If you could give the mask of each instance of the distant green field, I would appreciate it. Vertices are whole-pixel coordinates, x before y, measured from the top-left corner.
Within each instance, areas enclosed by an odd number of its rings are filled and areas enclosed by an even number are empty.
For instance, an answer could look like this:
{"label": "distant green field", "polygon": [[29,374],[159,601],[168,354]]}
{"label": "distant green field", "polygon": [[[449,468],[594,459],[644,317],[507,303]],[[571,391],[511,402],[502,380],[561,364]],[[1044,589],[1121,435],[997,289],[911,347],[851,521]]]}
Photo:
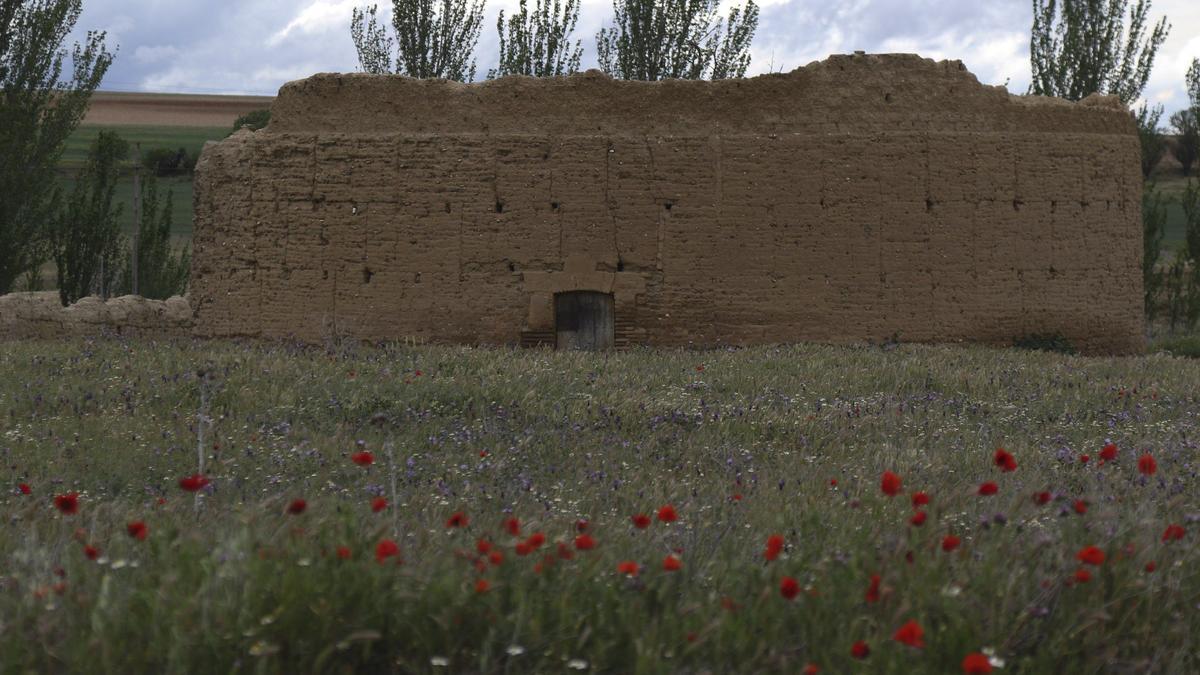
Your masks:
{"label": "distant green field", "polygon": [[[172,191],[172,236],[176,245],[181,246],[190,242],[192,235],[193,182],[190,175],[176,177],[158,178],[160,199],[164,199],[168,190]],[[123,178],[118,184],[115,199],[122,209],[121,220],[125,234],[130,235],[133,227],[132,212],[133,180],[131,176]],[[61,179],[65,191],[68,195],[74,184],[74,177],[64,174]]]}
{"label": "distant green field", "polygon": [[198,156],[206,141],[223,139],[232,131],[231,127],[130,126],[116,126],[110,127],[91,125],[82,125],[68,138],[60,166],[64,169],[77,169],[83,165],[88,150],[102,129],[114,131],[132,144],[140,143],[142,152],[157,148],[175,149],[184,148],[190,156]]}

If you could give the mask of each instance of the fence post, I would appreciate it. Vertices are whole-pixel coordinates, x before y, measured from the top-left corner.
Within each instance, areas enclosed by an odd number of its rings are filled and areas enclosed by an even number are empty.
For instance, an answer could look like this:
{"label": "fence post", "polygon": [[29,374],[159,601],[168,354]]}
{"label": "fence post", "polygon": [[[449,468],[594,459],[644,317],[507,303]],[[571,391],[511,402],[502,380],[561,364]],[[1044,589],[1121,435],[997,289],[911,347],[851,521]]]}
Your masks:
{"label": "fence post", "polygon": [[132,210],[133,214],[132,255],[131,275],[132,279],[132,286],[131,291],[133,295],[139,295],[139,255],[141,212],[141,205],[140,174],[142,163],[140,148],[140,141],[135,146],[135,164],[133,170],[133,195]]}

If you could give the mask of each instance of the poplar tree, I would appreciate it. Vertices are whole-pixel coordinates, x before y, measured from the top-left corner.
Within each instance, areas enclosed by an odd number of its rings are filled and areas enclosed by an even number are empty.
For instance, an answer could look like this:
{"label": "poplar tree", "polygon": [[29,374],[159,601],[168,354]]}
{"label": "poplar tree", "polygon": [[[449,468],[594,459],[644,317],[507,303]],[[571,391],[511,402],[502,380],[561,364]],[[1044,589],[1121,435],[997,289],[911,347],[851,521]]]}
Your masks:
{"label": "poplar tree", "polygon": [[1166,38],[1170,28],[1165,17],[1148,29],[1149,0],[1137,0],[1131,8],[1126,0],[1038,0],[1033,0],[1033,21],[1030,48],[1032,78],[1029,93],[1078,101],[1093,93],[1117,95],[1127,106],[1139,98],[1148,80],[1158,49]]}
{"label": "poplar tree", "polygon": [[128,153],[128,144],[112,131],[101,131],[89,151],[85,166],[76,178],[74,189],[65,207],[55,220],[50,239],[57,271],[58,288],[61,302],[65,306],[89,295],[110,296],[121,274],[127,252],[119,221],[123,206],[114,202],[116,185],[120,177],[121,165]]}
{"label": "poplar tree", "polygon": [[489,78],[508,75],[525,75],[539,77],[560,76],[578,72],[582,51],[579,40],[571,44],[570,37],[578,21],[581,0],[537,0],[533,12],[529,12],[526,0],[520,0],[519,10],[505,21],[504,10],[500,11],[497,21],[497,30],[499,37],[499,67],[489,72]]}
{"label": "poplar tree", "polygon": [[81,12],[81,0],[0,0],[0,294],[12,291],[15,280],[25,273],[37,274],[37,269],[48,255],[47,235],[61,196],[55,171],[67,138],[84,118],[92,92],[97,88],[114,57],[106,48],[104,32],[89,32],[82,44],[76,43],[70,55],[69,77],[62,80],[64,64],[68,54],[62,45],[74,27]]}
{"label": "poplar tree", "polygon": [[386,26],[377,14],[378,6],[353,9],[351,24],[351,36],[356,48],[361,68],[366,72],[380,74],[393,72],[419,78],[441,78],[466,82],[473,79],[475,72],[474,50],[478,41],[483,15],[484,0],[393,0],[391,22],[395,37],[389,34]]}
{"label": "poplar tree", "polygon": [[633,80],[692,79],[721,79],[743,77],[750,63],[749,50],[758,21],[758,6],[751,0],[743,7],[733,7],[724,21],[717,15],[719,0],[613,0],[614,18],[612,27],[600,29],[596,37],[598,58],[601,69],[615,78]]}

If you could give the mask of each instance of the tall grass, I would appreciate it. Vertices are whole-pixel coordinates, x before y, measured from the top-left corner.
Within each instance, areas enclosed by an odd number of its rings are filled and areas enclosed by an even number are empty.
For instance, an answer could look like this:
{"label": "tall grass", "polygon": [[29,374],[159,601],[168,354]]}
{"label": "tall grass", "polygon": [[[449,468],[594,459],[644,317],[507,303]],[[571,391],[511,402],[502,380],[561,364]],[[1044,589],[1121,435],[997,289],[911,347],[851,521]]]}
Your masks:
{"label": "tall grass", "polygon": [[[0,529],[0,664],[12,672],[799,672],[810,662],[826,672],[957,673],[966,654],[988,650],[1008,672],[1196,672],[1200,667],[1197,451],[1200,363],[1158,355],[1134,359],[1089,359],[1048,353],[906,346],[894,349],[806,346],[721,352],[642,350],[605,354],[425,347],[311,349],[287,345],[83,341],[0,344],[0,447],[8,473]],[[205,436],[207,487],[196,508],[177,480],[195,472],[200,369],[213,373]],[[891,637],[910,618],[925,628],[924,649],[904,646]],[[673,504],[680,520],[637,529],[630,519]],[[932,496],[924,526],[909,525],[917,489]],[[890,498],[879,491],[885,469],[903,477],[903,494]],[[53,495],[79,491],[78,514],[56,512]],[[998,445],[1015,454],[1018,470],[1004,473],[991,460]],[[1085,566],[1075,555],[1090,544],[1107,552],[1102,566]],[[765,539],[778,532],[787,542],[778,560],[764,560]],[[400,555],[376,561],[376,545],[387,538],[399,543]],[[594,550],[575,550],[580,519],[597,542]],[[514,547],[537,531],[548,541],[525,556]],[[800,582],[800,596],[788,601],[778,591],[785,575]],[[476,552],[481,538],[504,554],[498,566]],[[1156,474],[1140,474],[1136,459],[1146,452],[1157,458]],[[144,542],[127,535],[126,524],[140,520],[150,529]],[[882,577],[879,602],[865,600],[871,574]],[[1110,440],[1120,449],[1115,461],[1101,462],[1098,452]],[[1184,526],[1183,540],[1162,542],[1168,524]],[[872,649],[865,661],[850,656],[858,639]],[[637,577],[616,572],[623,560],[639,563]],[[501,527],[509,516],[520,519],[520,538]],[[940,548],[946,534],[962,537],[957,551]],[[977,495],[983,481],[997,482],[997,496]],[[669,553],[683,561],[682,570],[662,570]],[[361,450],[374,454],[370,467],[350,461]],[[286,507],[302,497],[308,509],[293,516]],[[462,511],[466,527],[447,527],[452,514]],[[1074,580],[1080,567],[1094,573],[1087,584]],[[1049,505],[1031,499],[1040,490],[1053,493]],[[372,512],[375,497],[388,499],[388,509]]]}

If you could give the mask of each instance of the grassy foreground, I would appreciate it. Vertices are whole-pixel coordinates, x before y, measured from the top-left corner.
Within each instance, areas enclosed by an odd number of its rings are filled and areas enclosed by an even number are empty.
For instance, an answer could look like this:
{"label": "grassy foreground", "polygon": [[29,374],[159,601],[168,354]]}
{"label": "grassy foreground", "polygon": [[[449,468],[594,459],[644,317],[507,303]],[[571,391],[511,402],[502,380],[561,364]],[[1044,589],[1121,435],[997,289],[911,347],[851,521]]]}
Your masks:
{"label": "grassy foreground", "polygon": [[[1200,362],[1161,356],[1109,360],[976,348],[798,346],[725,352],[635,351],[603,355],[429,347],[311,349],[282,345],[97,341],[0,344],[0,447],[7,472],[0,537],[0,661],[5,672],[789,672],[956,673],[1197,672],[1200,668],[1200,488],[1197,484]],[[202,433],[206,486],[194,494],[180,489],[180,478],[198,473],[197,434]],[[902,481],[895,497],[882,492],[885,470]],[[1002,445],[1018,465],[1006,472],[993,455]],[[783,538],[777,557],[765,555],[775,534]],[[1112,461],[1100,454],[1109,440],[1117,447]]]}

